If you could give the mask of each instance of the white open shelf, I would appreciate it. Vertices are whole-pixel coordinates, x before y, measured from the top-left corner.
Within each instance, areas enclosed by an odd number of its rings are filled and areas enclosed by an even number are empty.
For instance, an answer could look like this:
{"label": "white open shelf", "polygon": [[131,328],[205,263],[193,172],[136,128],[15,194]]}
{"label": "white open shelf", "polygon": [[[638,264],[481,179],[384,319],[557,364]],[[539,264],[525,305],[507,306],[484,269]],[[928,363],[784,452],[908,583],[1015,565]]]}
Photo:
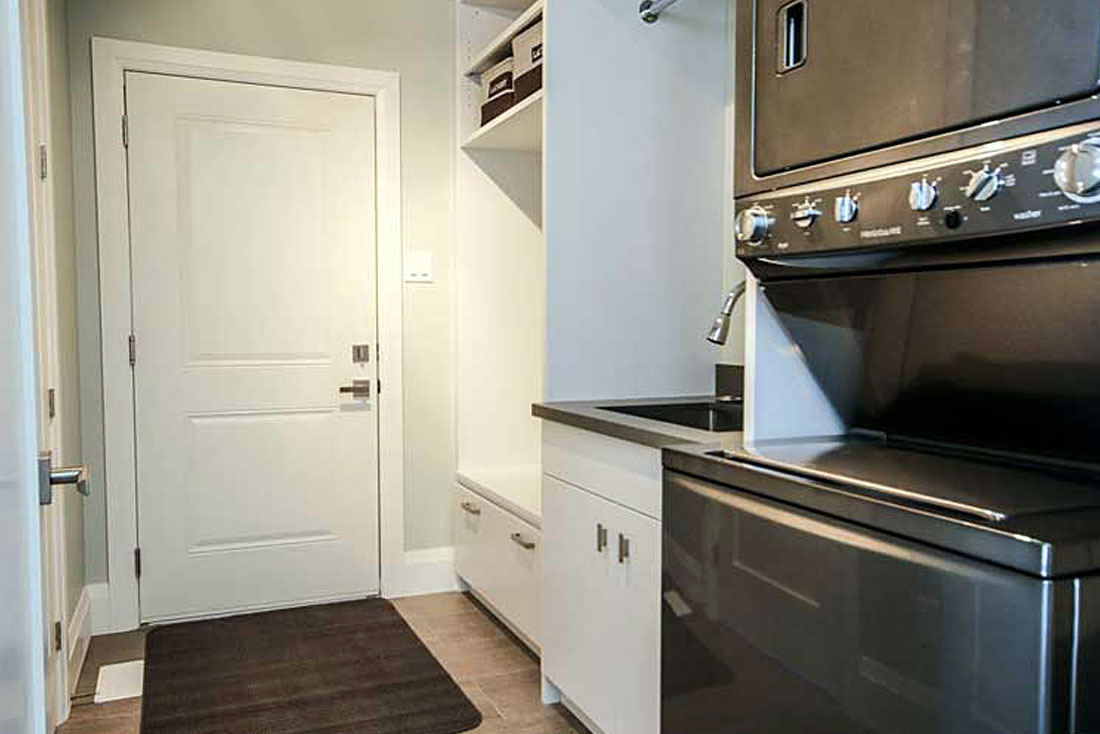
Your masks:
{"label": "white open shelf", "polygon": [[528,7],[503,31],[497,36],[479,53],[475,57],[467,71],[468,76],[477,77],[499,62],[512,55],[511,44],[512,39],[521,31],[542,17],[544,0],[536,0]]}
{"label": "white open shelf", "polygon": [[483,469],[458,469],[457,480],[462,486],[487,498],[536,528],[541,527],[541,468],[535,465],[527,466]]}
{"label": "white open shelf", "polygon": [[542,152],[543,91],[539,90],[473,133],[463,144],[464,149],[479,149]]}
{"label": "white open shelf", "polygon": [[464,5],[488,7],[514,11],[519,12],[526,9],[530,4],[530,0],[463,0]]}

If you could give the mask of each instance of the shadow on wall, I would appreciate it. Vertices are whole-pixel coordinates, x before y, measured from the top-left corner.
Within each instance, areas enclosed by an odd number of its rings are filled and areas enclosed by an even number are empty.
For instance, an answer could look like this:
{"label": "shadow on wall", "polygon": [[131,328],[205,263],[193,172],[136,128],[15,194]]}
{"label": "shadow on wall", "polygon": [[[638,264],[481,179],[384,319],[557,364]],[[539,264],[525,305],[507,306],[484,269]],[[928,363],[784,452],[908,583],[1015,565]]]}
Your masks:
{"label": "shadow on wall", "polygon": [[541,167],[532,165],[532,159],[540,157],[537,153],[485,150],[467,150],[467,154],[477,165],[524,214],[537,227],[542,228],[542,187],[539,180],[534,187],[530,184],[532,175],[541,176]]}

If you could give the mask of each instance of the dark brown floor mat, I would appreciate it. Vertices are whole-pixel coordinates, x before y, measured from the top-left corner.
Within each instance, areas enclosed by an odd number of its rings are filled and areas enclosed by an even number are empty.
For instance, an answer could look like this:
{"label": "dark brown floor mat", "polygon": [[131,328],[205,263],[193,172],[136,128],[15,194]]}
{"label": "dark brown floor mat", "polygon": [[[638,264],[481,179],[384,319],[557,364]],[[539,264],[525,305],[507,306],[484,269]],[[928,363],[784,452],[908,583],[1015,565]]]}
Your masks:
{"label": "dark brown floor mat", "polygon": [[479,712],[388,601],[370,600],[285,610],[154,628],[147,636],[141,734],[455,734],[477,727],[482,720]]}

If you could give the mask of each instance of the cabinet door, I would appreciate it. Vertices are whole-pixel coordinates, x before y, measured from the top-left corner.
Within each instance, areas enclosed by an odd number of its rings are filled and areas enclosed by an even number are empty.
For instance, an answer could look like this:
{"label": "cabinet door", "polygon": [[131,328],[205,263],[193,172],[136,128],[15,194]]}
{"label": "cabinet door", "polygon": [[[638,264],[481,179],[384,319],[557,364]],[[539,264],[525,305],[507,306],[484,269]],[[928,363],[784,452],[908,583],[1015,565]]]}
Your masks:
{"label": "cabinet door", "polygon": [[607,734],[660,734],[660,621],[661,525],[653,519],[627,509],[614,507],[612,547],[615,558],[615,597],[610,610],[613,648],[611,663],[616,706],[615,725]]}
{"label": "cabinet door", "polygon": [[[614,506],[585,491],[544,475],[542,502],[542,590],[542,671],[567,697],[608,734],[614,734],[618,694],[615,690],[613,635],[611,610],[615,603],[615,573],[617,569],[611,516]],[[598,543],[598,528],[606,528],[607,544]]]}
{"label": "cabinet door", "polygon": [[456,487],[454,494],[453,520],[455,539],[455,566],[457,574],[472,587],[481,590],[494,587],[500,572],[491,545],[491,534],[490,517],[487,513],[491,503],[462,487]]}

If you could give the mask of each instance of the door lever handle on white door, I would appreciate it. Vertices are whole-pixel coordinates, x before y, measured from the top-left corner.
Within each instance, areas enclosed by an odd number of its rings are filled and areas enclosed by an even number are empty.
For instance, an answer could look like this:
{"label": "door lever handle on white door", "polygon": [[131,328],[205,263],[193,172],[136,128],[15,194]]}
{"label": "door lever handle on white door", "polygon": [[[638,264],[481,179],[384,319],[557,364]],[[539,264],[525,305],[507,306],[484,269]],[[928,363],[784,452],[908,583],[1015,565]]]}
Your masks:
{"label": "door lever handle on white door", "polygon": [[52,466],[52,453],[47,451],[40,454],[38,458],[39,470],[39,499],[40,505],[52,505],[53,493],[53,487],[59,485],[75,485],[77,492],[84,496],[88,496],[90,492],[88,485],[89,472],[85,466],[67,467],[55,469]]}
{"label": "door lever handle on white door", "polygon": [[367,379],[355,379],[351,385],[341,386],[338,390],[340,394],[349,394],[356,399],[369,399],[371,396],[371,380]]}

